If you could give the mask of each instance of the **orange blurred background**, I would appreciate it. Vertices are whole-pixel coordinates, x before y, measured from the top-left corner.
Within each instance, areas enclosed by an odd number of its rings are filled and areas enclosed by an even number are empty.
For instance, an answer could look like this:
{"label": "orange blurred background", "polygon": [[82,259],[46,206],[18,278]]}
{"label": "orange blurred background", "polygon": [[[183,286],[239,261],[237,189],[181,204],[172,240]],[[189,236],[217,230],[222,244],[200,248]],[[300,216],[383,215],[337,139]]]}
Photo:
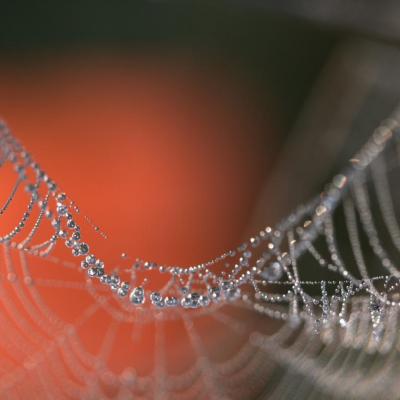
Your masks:
{"label": "orange blurred background", "polygon": [[191,264],[213,257],[237,244],[275,154],[278,125],[273,108],[267,114],[257,103],[257,95],[224,65],[197,65],[184,55],[171,56],[102,54],[79,57],[72,55],[50,58],[40,64],[20,67],[16,64],[0,68],[0,84],[2,91],[0,110],[11,129],[48,173],[108,235],[103,251],[126,252],[130,255],[170,263]]}

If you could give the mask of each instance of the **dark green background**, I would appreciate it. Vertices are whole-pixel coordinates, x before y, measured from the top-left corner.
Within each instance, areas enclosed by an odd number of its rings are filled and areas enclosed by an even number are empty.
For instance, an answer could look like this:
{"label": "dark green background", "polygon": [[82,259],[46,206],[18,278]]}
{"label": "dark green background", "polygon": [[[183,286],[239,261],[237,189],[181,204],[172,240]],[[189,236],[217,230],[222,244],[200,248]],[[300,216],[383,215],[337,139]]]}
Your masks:
{"label": "dark green background", "polygon": [[0,41],[1,59],[18,57],[18,62],[27,63],[34,58],[40,58],[44,53],[61,52],[75,48],[82,50],[89,49],[121,50],[125,52],[150,49],[165,52],[177,49],[188,51],[199,62],[216,60],[228,64],[242,75],[256,88],[261,100],[273,97],[281,114],[281,124],[287,132],[332,48],[340,38],[338,33],[282,15],[277,15],[255,7],[248,3],[244,6],[236,2],[172,1],[144,1],[114,2],[97,0],[81,2],[4,2],[1,6]]}

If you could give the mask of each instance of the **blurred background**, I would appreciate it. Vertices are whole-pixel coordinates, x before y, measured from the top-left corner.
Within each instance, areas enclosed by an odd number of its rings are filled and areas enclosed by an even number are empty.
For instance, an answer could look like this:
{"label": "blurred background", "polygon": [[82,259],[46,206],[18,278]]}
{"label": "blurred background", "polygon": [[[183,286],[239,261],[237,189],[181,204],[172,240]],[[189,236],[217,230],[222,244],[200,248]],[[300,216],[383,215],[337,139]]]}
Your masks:
{"label": "blurred background", "polygon": [[[10,128],[52,177],[107,234],[108,239],[101,242],[102,253],[112,260],[124,251],[130,255],[172,264],[190,264],[206,260],[236,245],[250,233],[268,224],[275,224],[296,206],[314,196],[366,139],[381,119],[389,116],[398,101],[400,53],[398,48],[399,30],[396,20],[400,12],[397,2],[315,1],[143,1],[112,3],[98,0],[75,3],[33,2],[8,2],[1,6],[0,43],[0,114]],[[68,320],[79,311],[80,299],[78,295],[70,302],[71,312],[58,305],[58,311]],[[213,345],[217,349],[225,335],[223,329],[215,334]],[[119,364],[123,364],[124,356],[118,355]],[[48,294],[49,302],[56,301]]]}

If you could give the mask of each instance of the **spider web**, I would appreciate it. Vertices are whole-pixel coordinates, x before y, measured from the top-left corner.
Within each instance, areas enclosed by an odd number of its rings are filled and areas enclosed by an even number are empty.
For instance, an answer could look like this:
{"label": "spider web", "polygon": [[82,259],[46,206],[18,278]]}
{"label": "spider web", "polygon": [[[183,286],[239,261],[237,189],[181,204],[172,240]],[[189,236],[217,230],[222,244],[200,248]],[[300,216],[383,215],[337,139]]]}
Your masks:
{"label": "spider web", "polygon": [[[66,257],[57,259],[53,254],[60,241],[68,239],[58,233],[47,237],[40,227],[50,220],[59,233],[60,226],[53,222],[56,212],[64,214],[59,202],[52,206],[51,198],[61,200],[54,182],[39,170],[28,154],[3,125],[2,138],[3,169],[10,163],[18,177],[0,212],[6,215],[22,186],[28,193],[28,203],[22,217],[14,227],[1,237],[3,255],[1,292],[3,333],[1,338],[2,362],[0,389],[4,398],[25,398],[28,389],[34,398],[246,398],[265,385],[265,379],[277,373],[275,363],[290,367],[273,394],[279,398],[283,396],[286,380],[301,379],[302,371],[323,391],[374,398],[383,387],[376,384],[378,378],[394,376],[396,357],[385,357],[397,344],[397,330],[399,271],[395,263],[400,249],[400,228],[397,221],[391,184],[399,164],[400,149],[398,124],[396,115],[377,129],[370,140],[352,160],[349,173],[338,175],[319,198],[299,208],[275,228],[268,227],[236,250],[240,256],[232,274],[242,273],[235,281],[241,292],[233,300],[226,296],[190,310],[183,305],[166,310],[161,307],[129,304],[94,277],[81,278],[85,270]],[[173,333],[181,340],[184,335],[192,353],[192,365],[182,373],[170,374],[168,366],[166,332],[168,324],[178,324]],[[224,335],[236,336],[241,349],[222,361],[212,360],[204,337],[204,330],[224,329]],[[119,341],[124,342],[124,352],[135,354],[135,346],[144,346],[148,360],[141,374],[131,366],[118,368]],[[278,321],[273,332],[264,332],[254,324],[254,317],[237,318],[244,310],[249,310]],[[366,357],[382,358],[383,364],[372,378],[353,367],[355,361]],[[303,269],[326,269],[336,280],[305,280],[301,278]],[[65,312],[59,303],[71,296],[70,292],[80,292],[77,312]],[[335,235],[341,216],[345,223],[347,239],[338,246]],[[36,170],[36,182],[44,182],[44,192],[33,188],[28,177],[31,166]],[[196,269],[188,275],[190,282],[204,278]],[[176,276],[175,271],[164,287],[171,288]],[[397,392],[397,385],[392,381],[386,390]],[[230,282],[222,270],[220,283]],[[131,345],[121,339],[130,334]],[[150,336],[154,351],[146,343]],[[308,390],[304,382],[297,390]],[[344,350],[335,351],[339,342]],[[256,256],[258,248],[262,250],[262,256]],[[380,274],[371,275],[375,268]],[[315,277],[318,271],[309,274]]]}
{"label": "spider web", "polygon": [[[105,236],[58,187],[11,134],[5,125],[1,126],[0,144],[4,189],[0,217],[2,221],[0,278],[1,325],[0,348],[0,391],[2,398],[75,399],[181,399],[310,398],[395,398],[398,392],[398,334],[400,229],[397,216],[399,194],[396,186],[400,156],[399,112],[395,113],[375,130],[371,138],[351,160],[348,169],[336,176],[320,195],[300,207],[274,227],[266,227],[236,248],[210,261],[188,267],[166,266],[124,257],[116,263],[94,256],[106,266],[92,262],[83,265],[89,252],[83,245]],[[90,268],[102,269],[103,275],[87,274]],[[100,281],[103,276],[118,277],[118,282]],[[144,288],[143,302],[137,294],[137,288]],[[176,303],[166,304],[166,298],[176,298]],[[77,232],[74,240],[64,245]],[[161,298],[150,297],[157,292]]]}

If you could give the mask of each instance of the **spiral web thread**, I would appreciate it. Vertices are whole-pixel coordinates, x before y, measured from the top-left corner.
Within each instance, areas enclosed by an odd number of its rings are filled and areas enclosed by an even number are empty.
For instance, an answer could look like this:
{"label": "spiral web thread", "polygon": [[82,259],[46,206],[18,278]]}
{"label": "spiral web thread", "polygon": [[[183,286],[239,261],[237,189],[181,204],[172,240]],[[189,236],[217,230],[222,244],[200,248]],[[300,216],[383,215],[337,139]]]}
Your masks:
{"label": "spiral web thread", "polygon": [[[89,245],[83,241],[85,227],[77,221],[87,222],[77,207],[53,182],[2,123],[0,139],[2,169],[13,171],[15,183],[0,209],[1,218],[5,216],[20,192],[28,197],[26,209],[21,211],[22,217],[0,238],[3,254],[1,266],[0,298],[2,310],[0,314],[1,334],[0,394],[4,399],[32,398],[137,399],[146,398],[165,399],[294,398],[389,398],[396,397],[400,385],[396,380],[398,369],[398,337],[400,228],[396,210],[396,179],[400,161],[399,111],[376,129],[371,138],[353,159],[345,172],[336,176],[317,198],[301,206],[274,228],[267,227],[238,247],[210,261],[189,267],[166,266],[138,259],[132,262],[123,254],[124,267],[111,268],[100,258],[89,251]],[[135,353],[135,345],[150,325],[154,347],[150,371],[140,374],[133,362],[116,369],[110,360],[118,348],[118,335],[129,330],[131,342],[125,351]],[[191,366],[178,373],[169,372],[167,324],[179,320],[193,354]],[[204,334],[216,330],[240,344],[230,355],[216,361]],[[86,298],[74,318],[64,318],[52,301],[73,292],[79,293]],[[96,352],[86,346],[80,333],[91,326],[98,313],[107,319],[104,328],[95,333],[100,344]],[[73,255],[56,256],[57,251],[64,242]],[[151,289],[150,274],[164,276]],[[206,332],[201,327],[201,320],[207,320]],[[56,271],[66,271],[60,280]]]}

